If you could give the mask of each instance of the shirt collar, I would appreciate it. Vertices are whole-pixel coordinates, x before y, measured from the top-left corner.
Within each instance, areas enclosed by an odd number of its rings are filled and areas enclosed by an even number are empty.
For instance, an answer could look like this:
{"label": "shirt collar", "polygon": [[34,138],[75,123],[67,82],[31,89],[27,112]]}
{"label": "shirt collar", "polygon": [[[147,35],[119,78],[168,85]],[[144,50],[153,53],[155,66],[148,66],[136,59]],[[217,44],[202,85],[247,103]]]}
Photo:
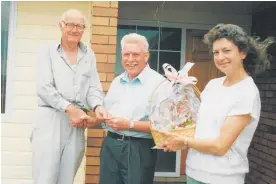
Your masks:
{"label": "shirt collar", "polygon": [[[82,52],[86,53],[87,51],[87,46],[86,46],[80,41],[78,44],[78,46]],[[57,51],[60,52],[61,50],[61,42],[58,42],[56,45]]]}
{"label": "shirt collar", "polygon": [[133,79],[134,80],[129,81],[128,75],[129,74],[125,71],[120,79],[120,81],[122,84],[129,83],[135,84],[137,83],[144,84],[146,81],[148,77],[147,75],[149,70],[150,70],[150,66],[147,64],[146,66],[138,76]]}

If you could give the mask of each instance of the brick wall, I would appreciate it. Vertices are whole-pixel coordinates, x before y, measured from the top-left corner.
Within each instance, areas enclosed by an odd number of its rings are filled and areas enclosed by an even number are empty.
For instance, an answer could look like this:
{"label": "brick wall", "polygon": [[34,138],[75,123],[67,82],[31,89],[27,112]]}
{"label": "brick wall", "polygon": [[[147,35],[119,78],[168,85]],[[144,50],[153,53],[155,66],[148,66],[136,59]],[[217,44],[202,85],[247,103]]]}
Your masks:
{"label": "brick wall", "polygon": [[276,184],[276,74],[276,66],[274,63],[273,69],[269,71],[270,75],[262,78],[257,78],[255,81],[260,91],[262,106],[261,115],[258,127],[256,131],[250,147],[248,155],[250,167],[250,171],[247,175],[246,180],[246,184]]}
{"label": "brick wall", "polygon": [[[276,44],[269,48],[269,52],[273,57],[271,69],[265,72],[261,75],[256,78],[255,81],[259,89],[262,103],[261,115],[258,127],[256,131],[250,147],[248,155],[250,167],[250,171],[246,177],[246,184],[276,184]],[[268,36],[272,36],[276,37],[276,24],[271,24],[271,23],[276,15],[276,3],[270,4],[273,2],[264,2],[259,4],[258,8],[263,10],[253,13],[253,19],[252,32],[262,38],[264,38]]]}
{"label": "brick wall", "polygon": [[[118,1],[110,1],[98,2],[92,1],[91,24],[92,25],[91,30],[92,35],[91,40],[91,47],[94,51],[96,55],[97,63],[97,67],[104,92],[107,92],[111,83],[114,78],[115,67],[116,59],[116,53],[117,31],[118,7]],[[101,145],[106,132],[100,128],[90,128],[87,133],[88,139],[87,138],[86,165],[86,184],[92,184],[99,183],[99,175],[100,155]]]}

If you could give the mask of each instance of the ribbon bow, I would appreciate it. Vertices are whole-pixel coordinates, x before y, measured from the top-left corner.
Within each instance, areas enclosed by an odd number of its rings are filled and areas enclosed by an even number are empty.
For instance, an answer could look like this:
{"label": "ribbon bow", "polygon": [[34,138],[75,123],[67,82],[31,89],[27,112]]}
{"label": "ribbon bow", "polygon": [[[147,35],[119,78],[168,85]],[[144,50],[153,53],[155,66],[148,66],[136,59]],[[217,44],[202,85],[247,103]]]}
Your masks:
{"label": "ribbon bow", "polygon": [[188,84],[195,84],[197,83],[197,79],[195,77],[189,76],[188,75],[189,70],[193,67],[194,63],[188,62],[187,62],[183,68],[179,71],[177,72],[175,68],[173,68],[170,64],[164,63],[162,66],[166,76],[168,80],[172,81],[174,83],[180,83],[184,85],[184,86]]}

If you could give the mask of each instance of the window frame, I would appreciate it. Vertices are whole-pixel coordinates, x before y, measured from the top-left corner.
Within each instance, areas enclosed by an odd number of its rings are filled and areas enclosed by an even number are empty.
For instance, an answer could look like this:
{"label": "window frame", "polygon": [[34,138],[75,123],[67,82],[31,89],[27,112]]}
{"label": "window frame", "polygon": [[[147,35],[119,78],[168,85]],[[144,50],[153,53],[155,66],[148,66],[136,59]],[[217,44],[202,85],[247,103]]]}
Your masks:
{"label": "window frame", "polygon": [[6,97],[5,104],[5,113],[1,113],[1,118],[2,122],[5,121],[9,121],[11,117],[12,112],[12,108],[13,84],[12,77],[13,79],[13,73],[15,66],[15,50],[16,30],[16,25],[17,19],[16,21],[17,15],[17,6],[16,2],[12,1],[10,2],[9,21],[8,39],[7,58],[7,66],[6,71],[7,75],[6,80],[6,92],[5,99]]}

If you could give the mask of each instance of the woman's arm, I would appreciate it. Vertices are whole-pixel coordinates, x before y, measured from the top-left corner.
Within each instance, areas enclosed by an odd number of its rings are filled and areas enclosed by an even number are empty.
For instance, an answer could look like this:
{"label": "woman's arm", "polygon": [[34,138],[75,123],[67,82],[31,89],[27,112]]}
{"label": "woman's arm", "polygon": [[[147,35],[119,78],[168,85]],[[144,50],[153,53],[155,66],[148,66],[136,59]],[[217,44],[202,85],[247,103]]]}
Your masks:
{"label": "woman's arm", "polygon": [[203,153],[206,153],[218,155],[224,155],[230,148],[234,142],[238,137],[244,128],[248,125],[251,120],[251,116],[248,114],[244,115],[240,115],[232,116],[227,117],[225,122],[221,128],[220,135],[218,138],[214,139],[202,139],[180,136],[173,133],[171,133],[165,132],[163,133],[170,137],[168,139],[163,146],[164,147],[164,151],[175,151],[181,148],[186,145],[187,146],[196,150]]}
{"label": "woman's arm", "polygon": [[221,128],[220,135],[218,138],[214,139],[202,139],[190,138],[184,138],[184,140],[186,139],[187,145],[187,146],[196,150],[200,152],[213,154],[218,155],[224,155],[230,148],[234,142],[238,137],[244,128],[248,125],[251,120],[251,117],[248,113],[247,115],[243,115],[233,116],[227,117],[225,122]]}

